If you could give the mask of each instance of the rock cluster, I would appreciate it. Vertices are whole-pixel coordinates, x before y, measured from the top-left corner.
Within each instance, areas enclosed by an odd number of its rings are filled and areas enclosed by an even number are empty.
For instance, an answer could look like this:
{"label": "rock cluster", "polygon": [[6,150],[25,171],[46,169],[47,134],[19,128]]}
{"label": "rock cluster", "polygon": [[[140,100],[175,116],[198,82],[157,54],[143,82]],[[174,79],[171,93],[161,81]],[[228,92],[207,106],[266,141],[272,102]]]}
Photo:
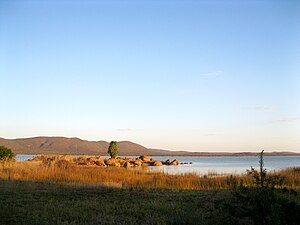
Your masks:
{"label": "rock cluster", "polygon": [[71,165],[95,166],[110,167],[122,167],[129,168],[133,167],[150,166],[158,166],[167,165],[176,166],[181,163],[177,160],[171,160],[169,159],[165,161],[161,161],[153,159],[143,155],[137,158],[123,158],[119,157],[115,158],[107,158],[92,156],[82,156],[60,155],[39,155],[35,157],[30,161],[40,161],[48,165],[53,163],[60,167],[67,167]]}

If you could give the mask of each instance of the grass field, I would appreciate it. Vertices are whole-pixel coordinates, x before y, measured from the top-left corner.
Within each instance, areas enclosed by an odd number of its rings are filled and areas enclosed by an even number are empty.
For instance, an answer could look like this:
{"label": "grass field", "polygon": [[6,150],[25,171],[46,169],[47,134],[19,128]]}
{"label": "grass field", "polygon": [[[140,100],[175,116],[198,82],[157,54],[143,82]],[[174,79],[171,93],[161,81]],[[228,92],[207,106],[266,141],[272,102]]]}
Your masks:
{"label": "grass field", "polygon": [[[183,176],[184,175],[170,175],[162,173],[158,173],[148,172],[147,169],[143,170],[135,170],[123,168],[113,167],[81,166],[69,164],[64,161],[58,161],[54,163],[45,165],[45,164],[38,162],[9,162],[0,164],[0,179],[7,180],[33,181],[57,183],[72,184],[84,184],[123,188],[146,188],[184,190],[230,189],[234,185],[238,185],[242,182],[244,186],[253,186],[253,179],[248,176],[229,176],[205,176],[201,177],[192,174]],[[272,175],[277,175],[284,176],[284,181],[277,185],[280,189],[284,187],[295,189],[300,189],[300,170],[296,168],[292,169],[288,169]]]}
{"label": "grass field", "polygon": [[247,225],[266,224],[278,225],[283,224],[300,225],[300,194],[299,190],[300,172],[298,168],[284,170],[275,175],[285,176],[284,182],[278,188],[258,188],[254,186],[252,178],[248,176],[241,176],[199,177],[195,175],[178,176],[121,168],[106,168],[73,166],[61,164],[47,165],[31,162],[10,162],[1,164],[0,171],[0,224],[93,224],[206,224],[223,225],[240,224]]}
{"label": "grass field", "polygon": [[[240,203],[235,200],[235,194],[228,190],[200,191],[191,190],[179,191],[148,189],[125,189],[87,186],[75,186],[33,182],[15,181],[6,181],[0,180],[0,202],[1,206],[0,215],[1,224],[45,224],[145,224],[256,224],[260,224],[253,220],[253,210],[246,213],[237,211],[242,209]],[[299,195],[285,194],[285,201],[289,204],[295,202],[299,205],[300,199]],[[300,211],[290,212],[292,214]],[[285,223],[288,224],[297,224],[295,223]]]}
{"label": "grass field", "polygon": [[192,191],[178,192],[174,192],[160,190],[124,189],[118,189],[98,187],[65,186],[41,183],[23,182],[16,182],[0,181],[1,193],[0,198],[1,206],[0,215],[2,224],[108,224],[177,224],[192,223],[197,224],[202,221],[206,221],[213,207],[212,202],[219,199],[226,197],[226,193],[220,192],[198,192]]}

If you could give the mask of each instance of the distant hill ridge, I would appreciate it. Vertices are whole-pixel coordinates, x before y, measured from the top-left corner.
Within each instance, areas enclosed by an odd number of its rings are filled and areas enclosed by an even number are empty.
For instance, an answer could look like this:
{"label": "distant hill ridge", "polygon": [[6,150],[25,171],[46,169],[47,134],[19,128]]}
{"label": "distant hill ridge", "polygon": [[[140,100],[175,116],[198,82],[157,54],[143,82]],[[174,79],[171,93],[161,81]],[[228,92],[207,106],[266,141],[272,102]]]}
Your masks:
{"label": "distant hill ridge", "polygon": [[[55,137],[31,137],[33,138],[28,138],[8,139],[0,138],[0,144],[12,149],[16,154],[82,154],[103,155],[107,155],[107,149],[109,145],[109,142],[103,141],[90,141],[84,140],[77,138]],[[135,155],[139,153],[138,155],[143,154],[148,154],[152,152],[143,146],[132,142],[126,141],[118,142],[119,155]]]}
{"label": "distant hill ridge", "polygon": [[[109,145],[109,142],[103,141],[90,141],[84,140],[74,137],[75,138],[57,137],[46,137],[42,136],[40,137],[22,138],[12,139],[8,139],[0,138],[0,144],[12,149],[15,154],[78,154],[101,155],[107,155],[107,149]],[[237,153],[221,152],[200,152],[178,151],[174,151],[154,149],[150,149],[138,144],[128,141],[119,141],[118,146],[119,156],[136,156],[140,155],[159,156],[248,156],[257,155],[259,151],[257,153],[251,152],[241,152]],[[288,152],[266,152],[265,155],[300,155],[300,153]]]}

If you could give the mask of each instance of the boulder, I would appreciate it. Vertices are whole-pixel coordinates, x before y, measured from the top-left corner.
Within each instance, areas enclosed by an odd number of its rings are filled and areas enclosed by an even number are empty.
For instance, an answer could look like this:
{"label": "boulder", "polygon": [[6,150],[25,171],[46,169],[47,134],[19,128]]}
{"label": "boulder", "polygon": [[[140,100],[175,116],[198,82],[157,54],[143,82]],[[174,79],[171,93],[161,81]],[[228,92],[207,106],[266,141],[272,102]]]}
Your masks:
{"label": "boulder", "polygon": [[125,162],[124,167],[127,168],[133,167],[131,166],[133,165],[129,163],[131,162]]}
{"label": "boulder", "polygon": [[150,165],[153,166],[162,166],[163,165],[161,161],[155,160],[157,161],[152,161]]}
{"label": "boulder", "polygon": [[108,158],[110,159],[106,159],[104,160],[105,164],[109,166],[113,166],[117,161],[117,159],[113,158]]}
{"label": "boulder", "polygon": [[179,161],[175,159],[176,160],[171,160],[169,159],[165,161],[164,164],[167,165],[174,165],[172,166],[176,165],[179,165],[181,163]]}
{"label": "boulder", "polygon": [[138,167],[142,166],[143,162],[140,160],[135,160],[131,163],[136,167]]}
{"label": "boulder", "polygon": [[141,156],[138,158],[145,162],[149,162],[152,160],[150,158],[144,155],[142,156]]}
{"label": "boulder", "polygon": [[177,165],[175,166],[179,165],[179,161],[175,159],[175,160],[172,161],[170,165]]}
{"label": "boulder", "polygon": [[166,165],[170,165],[172,162],[173,161],[169,159],[165,161],[164,164]]}
{"label": "boulder", "polygon": [[118,158],[117,161],[121,166],[125,166],[123,165],[128,161],[126,159]]}
{"label": "boulder", "polygon": [[89,165],[95,165],[95,162],[93,158],[92,157],[88,157],[87,159],[86,157],[86,164]]}
{"label": "boulder", "polygon": [[118,162],[115,162],[113,163],[109,166],[119,167],[122,165]]}
{"label": "boulder", "polygon": [[86,158],[82,157],[78,157],[76,160],[76,163],[79,165],[87,165]]}
{"label": "boulder", "polygon": [[97,159],[99,160],[95,161],[95,165],[100,166],[106,166],[105,161],[104,163],[104,159]]}
{"label": "boulder", "polygon": [[143,164],[144,161],[138,158],[134,158],[127,160],[132,164],[140,165]]}

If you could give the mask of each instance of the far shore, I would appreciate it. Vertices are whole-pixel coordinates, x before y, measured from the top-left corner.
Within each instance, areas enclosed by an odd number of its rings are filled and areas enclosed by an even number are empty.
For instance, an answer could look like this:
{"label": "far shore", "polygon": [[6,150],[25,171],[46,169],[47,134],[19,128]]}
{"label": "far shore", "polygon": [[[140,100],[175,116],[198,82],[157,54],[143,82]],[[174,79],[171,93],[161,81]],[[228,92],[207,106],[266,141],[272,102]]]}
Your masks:
{"label": "far shore", "polygon": [[[249,152],[246,153],[194,153],[188,154],[190,153],[182,154],[153,154],[147,156],[151,157],[233,157],[258,156],[259,153]],[[288,152],[290,153],[278,152],[270,152],[272,153],[265,152],[264,155],[267,156],[300,156],[300,153]],[[103,157],[109,157],[109,155],[97,154],[84,153],[82,154],[73,154],[61,152],[62,153],[53,153],[49,152],[47,154],[62,155],[95,155]],[[39,155],[46,154],[46,153],[45,152],[35,153],[34,154],[26,152],[25,153],[19,152],[15,154],[18,155]],[[129,154],[125,155],[121,154],[118,156],[123,157],[130,157],[137,156],[139,155],[133,154]]]}

